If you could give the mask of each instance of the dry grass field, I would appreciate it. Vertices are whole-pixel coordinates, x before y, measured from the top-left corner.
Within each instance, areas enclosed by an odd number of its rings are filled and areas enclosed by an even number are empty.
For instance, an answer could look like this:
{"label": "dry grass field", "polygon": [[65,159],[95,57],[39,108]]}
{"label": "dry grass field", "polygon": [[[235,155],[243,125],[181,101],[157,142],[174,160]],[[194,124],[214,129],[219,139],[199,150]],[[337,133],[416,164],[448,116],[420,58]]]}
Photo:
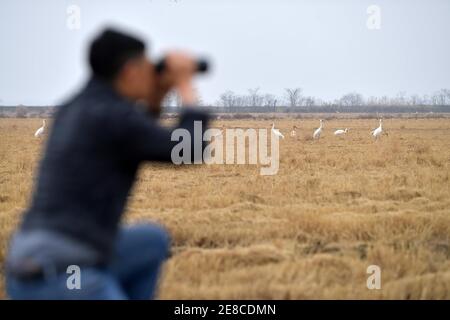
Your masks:
{"label": "dry grass field", "polygon": [[[173,254],[166,264],[161,278],[159,299],[391,299],[450,299],[450,119],[386,119],[383,126],[389,135],[375,143],[370,136],[370,130],[378,126],[378,120],[339,119],[325,122],[323,137],[320,141],[311,141],[312,129],[318,126],[318,120],[276,120],[276,125],[287,137],[280,142],[280,170],[275,176],[260,176],[258,165],[221,165],[177,167],[159,164],[143,165],[128,205],[126,222],[156,221],[168,227],[173,238]],[[33,133],[41,124],[41,119],[0,119],[0,264],[4,259],[8,238],[20,219],[21,211],[27,206],[43,142],[34,138]],[[214,126],[264,128],[270,128],[271,120],[233,120],[216,122]],[[370,290],[366,288],[367,267],[374,264],[381,267],[381,290]],[[336,128],[351,128],[347,136],[337,139],[332,133]],[[298,140],[288,136],[293,124],[298,125]],[[2,278],[0,284],[0,297],[5,298]]]}

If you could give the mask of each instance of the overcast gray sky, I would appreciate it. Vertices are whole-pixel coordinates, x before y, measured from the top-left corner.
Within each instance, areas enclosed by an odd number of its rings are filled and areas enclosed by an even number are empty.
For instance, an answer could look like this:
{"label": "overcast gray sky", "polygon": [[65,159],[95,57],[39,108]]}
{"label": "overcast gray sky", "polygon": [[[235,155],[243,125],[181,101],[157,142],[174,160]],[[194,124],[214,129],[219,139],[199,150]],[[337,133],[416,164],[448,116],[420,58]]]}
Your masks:
{"label": "overcast gray sky", "polygon": [[[0,0],[0,105],[49,105],[58,104],[80,87],[89,75],[84,61],[88,40],[105,25],[116,25],[138,34],[150,42],[150,55],[156,55],[169,48],[186,48],[192,52],[210,56],[214,63],[214,73],[197,81],[204,102],[215,102],[222,91],[229,90],[244,94],[250,88],[260,87],[260,91],[282,96],[285,87],[302,87],[305,94],[331,100],[351,91],[357,91],[365,95],[395,95],[400,91],[423,94],[450,87],[450,0],[322,0],[300,1],[278,0],[139,0],[132,1],[113,0]],[[377,5],[381,10],[380,29],[368,29],[367,24],[369,5]],[[67,14],[67,7],[77,5],[81,11],[80,29],[73,29],[73,14]]]}

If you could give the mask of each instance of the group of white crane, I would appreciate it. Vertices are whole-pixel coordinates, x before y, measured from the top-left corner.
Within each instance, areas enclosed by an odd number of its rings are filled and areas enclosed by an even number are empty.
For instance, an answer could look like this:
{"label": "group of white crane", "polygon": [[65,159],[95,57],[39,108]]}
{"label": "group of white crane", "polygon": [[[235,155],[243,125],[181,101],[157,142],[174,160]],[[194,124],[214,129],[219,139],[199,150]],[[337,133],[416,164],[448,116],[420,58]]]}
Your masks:
{"label": "group of white crane", "polygon": [[[371,131],[372,136],[376,139],[380,137],[383,131],[382,124],[382,119],[379,119],[379,127]],[[324,120],[320,119],[320,126],[314,130],[313,135],[313,139],[319,139],[323,131],[323,124]],[[44,135],[46,128],[46,120],[44,119],[41,127],[37,129],[34,135],[37,139],[38,138]],[[279,131],[280,130],[275,128],[275,124],[272,122],[272,133],[277,136],[283,139],[285,138],[283,134]],[[343,129],[337,129],[334,133],[335,136],[339,136],[344,135],[348,132],[348,128]],[[297,130],[298,128],[294,125],[290,135],[293,138],[297,136]],[[224,129],[223,127],[221,131]]]}
{"label": "group of white crane", "polygon": [[[383,131],[382,123],[382,119],[379,119],[379,127],[371,131],[371,135],[376,139],[378,139],[381,135]],[[320,137],[323,131],[323,124],[324,120],[320,119],[320,126],[316,129],[314,130],[312,138],[316,140],[321,138]],[[276,136],[283,139],[285,138],[283,134],[277,128],[276,130],[275,125],[276,124],[272,123],[272,133]],[[350,130],[347,128],[343,129],[338,129],[334,132],[334,136],[339,136],[347,134],[347,132]],[[290,134],[293,138],[297,136],[297,126],[294,125]]]}

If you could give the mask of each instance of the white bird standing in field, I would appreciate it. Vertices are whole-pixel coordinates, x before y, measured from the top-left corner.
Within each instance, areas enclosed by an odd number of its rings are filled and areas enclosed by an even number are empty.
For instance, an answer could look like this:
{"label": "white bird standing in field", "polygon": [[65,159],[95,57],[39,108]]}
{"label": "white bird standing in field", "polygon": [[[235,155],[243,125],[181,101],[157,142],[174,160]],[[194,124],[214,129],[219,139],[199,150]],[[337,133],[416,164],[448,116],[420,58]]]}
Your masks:
{"label": "white bird standing in field", "polygon": [[373,137],[376,139],[378,139],[381,135],[383,131],[382,126],[382,119],[379,119],[379,127],[373,130],[372,133]]}
{"label": "white bird standing in field", "polygon": [[291,137],[296,137],[296,131],[297,127],[294,125],[292,130],[290,134]]}
{"label": "white bird standing in field", "polygon": [[37,137],[41,137],[44,133],[45,131],[46,121],[44,118],[43,123],[43,125],[38,129],[36,131],[34,135],[37,139]]}
{"label": "white bird standing in field", "polygon": [[272,125],[272,133],[277,136],[282,138],[283,139],[284,139],[284,135],[277,129],[275,129],[275,126],[273,122]]}
{"label": "white bird standing in field", "polygon": [[339,129],[334,132],[334,135],[337,136],[343,135],[347,133],[348,132],[348,128],[345,128],[345,130]]}
{"label": "white bird standing in field", "polygon": [[319,139],[322,132],[323,126],[323,121],[321,118],[320,123],[320,127],[315,130],[313,134],[313,139]]}

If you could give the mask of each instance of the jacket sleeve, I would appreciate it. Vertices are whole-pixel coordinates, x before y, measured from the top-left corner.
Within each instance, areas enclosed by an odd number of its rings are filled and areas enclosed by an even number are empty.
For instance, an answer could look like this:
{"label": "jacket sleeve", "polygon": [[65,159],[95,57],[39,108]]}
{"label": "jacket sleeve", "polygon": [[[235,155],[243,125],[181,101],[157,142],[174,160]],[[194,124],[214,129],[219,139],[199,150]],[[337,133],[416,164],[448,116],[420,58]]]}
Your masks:
{"label": "jacket sleeve", "polygon": [[[120,117],[120,124],[118,124],[116,134],[123,157],[134,159],[138,161],[155,161],[172,162],[172,149],[181,141],[174,134],[175,141],[172,141],[172,133],[177,129],[185,129],[181,132],[187,133],[190,138],[191,152],[191,161],[202,160],[203,151],[206,145],[203,141],[203,132],[207,129],[209,118],[206,113],[190,108],[185,108],[181,113],[178,124],[171,128],[164,127],[159,124],[156,119],[141,112],[130,106]],[[194,139],[200,139],[201,143],[201,153],[194,153]],[[196,134],[196,138],[194,135],[194,126],[197,127]]]}

